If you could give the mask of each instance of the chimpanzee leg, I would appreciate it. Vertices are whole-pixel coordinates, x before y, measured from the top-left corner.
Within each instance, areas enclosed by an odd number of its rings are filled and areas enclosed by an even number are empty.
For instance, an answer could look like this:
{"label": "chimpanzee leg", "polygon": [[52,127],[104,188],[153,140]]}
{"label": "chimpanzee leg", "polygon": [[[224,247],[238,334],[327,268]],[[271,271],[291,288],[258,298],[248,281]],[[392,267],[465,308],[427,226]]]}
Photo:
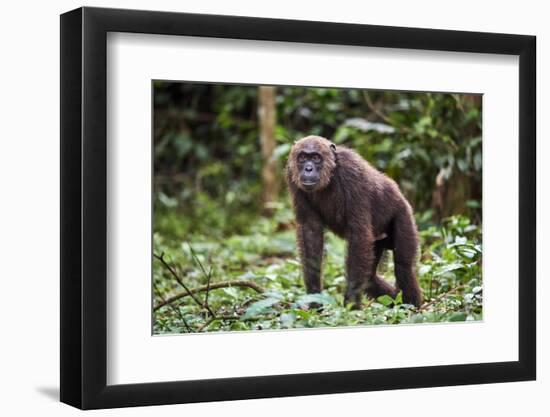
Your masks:
{"label": "chimpanzee leg", "polygon": [[373,266],[375,258],[374,247],[374,240],[372,232],[368,227],[361,230],[355,230],[347,236],[348,244],[348,250],[346,262],[347,284],[347,290],[345,296],[345,304],[352,302],[355,308],[361,308],[361,300],[373,273]]}
{"label": "chimpanzee leg", "polygon": [[395,298],[397,292],[395,288],[376,273],[378,265],[381,259],[387,244],[387,238],[385,239],[376,241],[375,244],[375,250],[374,248],[375,255],[372,275],[369,280],[366,291],[368,297],[372,298],[376,298],[383,295],[388,295]]}
{"label": "chimpanzee leg", "polygon": [[412,304],[418,307],[422,304],[422,294],[415,273],[415,265],[417,252],[419,243],[415,224],[410,210],[403,210],[396,218],[394,222],[393,234],[394,248],[394,258],[396,281],[396,285],[403,293],[403,303]]}

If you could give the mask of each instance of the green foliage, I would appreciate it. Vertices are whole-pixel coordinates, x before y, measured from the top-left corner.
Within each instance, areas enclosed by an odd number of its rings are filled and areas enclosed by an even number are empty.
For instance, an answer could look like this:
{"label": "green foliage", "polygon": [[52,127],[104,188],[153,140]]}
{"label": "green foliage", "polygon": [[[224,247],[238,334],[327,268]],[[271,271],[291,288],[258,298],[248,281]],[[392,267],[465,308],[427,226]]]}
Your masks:
{"label": "green foliage", "polygon": [[[306,135],[317,134],[330,138],[339,144],[352,147],[375,166],[397,181],[416,211],[425,213],[429,222],[453,214],[464,214],[478,222],[481,218],[481,182],[482,160],[481,121],[481,97],[476,95],[437,93],[416,93],[327,88],[277,87],[276,105],[277,113],[276,138],[277,146],[272,157],[278,160],[281,170],[294,140]],[[203,233],[213,230],[220,231],[220,236],[247,232],[250,215],[257,214],[262,190],[260,172],[262,164],[257,113],[257,86],[223,85],[154,81],[154,135],[155,211],[166,220],[160,225],[165,233],[181,237],[182,230],[175,231],[172,216],[188,218],[183,230]],[[224,216],[211,215],[221,208]],[[435,189],[437,178],[444,189]]]}
{"label": "green foliage", "polygon": [[[250,235],[237,235],[222,239],[182,242],[167,241],[157,232],[154,237],[155,251],[163,253],[190,289],[208,284],[207,271],[211,271],[211,283],[233,280],[250,281],[264,288],[266,292],[260,293],[246,287],[219,288],[208,292],[208,307],[217,315],[213,318],[204,307],[188,296],[155,311],[154,333],[171,333],[280,329],[409,323],[426,323],[480,320],[482,316],[481,229],[463,216],[456,216],[446,219],[441,226],[433,225],[420,232],[422,249],[418,267],[420,284],[427,300],[421,310],[403,303],[401,293],[394,299],[385,295],[375,300],[364,300],[363,310],[353,310],[342,304],[345,287],[344,269],[345,243],[328,232],[326,245],[323,292],[319,294],[306,294],[303,286],[300,263],[296,256],[293,231],[281,230],[281,223],[275,219],[287,217],[281,213],[270,220],[265,219],[252,226]],[[182,290],[169,271],[155,260],[154,271],[155,304]],[[381,266],[380,271],[393,282],[393,262],[389,254]],[[197,294],[201,304],[205,302],[206,291]],[[266,234],[272,236],[266,240],[260,238]],[[278,211],[290,211],[287,206]]]}
{"label": "green foliage", "polygon": [[[185,286],[192,289],[232,281],[244,281],[262,287],[262,293],[249,286],[225,286],[178,299],[154,311],[154,333],[178,333],[413,323],[426,323],[480,320],[482,316],[481,176],[482,172],[481,97],[467,94],[421,93],[326,88],[276,87],[275,158],[279,164],[281,192],[269,218],[261,217],[262,169],[257,110],[257,86],[154,82],[154,251],[169,263]],[[293,216],[283,182],[282,168],[294,139],[316,133],[356,150],[377,168],[396,180],[415,210],[421,241],[418,276],[426,301],[420,310],[403,303],[401,292],[394,300],[387,296],[365,301],[362,311],[342,305],[345,288],[345,242],[328,232],[325,246],[324,289],[321,294],[305,294],[295,242]],[[167,268],[155,259],[153,267],[154,304],[158,305],[184,290]],[[393,282],[394,265],[389,253],[381,263],[379,272]]]}

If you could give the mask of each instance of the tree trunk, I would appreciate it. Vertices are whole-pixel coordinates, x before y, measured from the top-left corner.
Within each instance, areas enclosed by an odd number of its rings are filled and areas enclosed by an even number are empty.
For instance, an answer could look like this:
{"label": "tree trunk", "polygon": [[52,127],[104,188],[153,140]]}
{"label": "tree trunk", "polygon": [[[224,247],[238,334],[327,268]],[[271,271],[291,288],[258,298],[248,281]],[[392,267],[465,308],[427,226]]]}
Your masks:
{"label": "tree trunk", "polygon": [[269,215],[273,214],[272,205],[276,201],[279,190],[278,173],[278,164],[273,154],[276,145],[275,136],[276,114],[275,100],[276,94],[275,87],[261,86],[258,91],[258,112],[260,127],[260,138],[262,161],[262,211],[264,215]]}

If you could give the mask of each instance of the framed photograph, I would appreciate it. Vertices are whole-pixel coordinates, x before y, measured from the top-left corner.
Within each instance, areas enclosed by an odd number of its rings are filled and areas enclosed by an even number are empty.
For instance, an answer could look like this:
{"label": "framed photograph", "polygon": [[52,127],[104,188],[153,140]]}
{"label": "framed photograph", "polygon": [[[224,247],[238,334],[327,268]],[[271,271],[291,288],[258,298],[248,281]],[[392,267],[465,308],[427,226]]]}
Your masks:
{"label": "framed photograph", "polygon": [[533,380],[536,376],[536,344],[535,37],[518,35],[84,7],[61,15],[61,402],[87,409]]}

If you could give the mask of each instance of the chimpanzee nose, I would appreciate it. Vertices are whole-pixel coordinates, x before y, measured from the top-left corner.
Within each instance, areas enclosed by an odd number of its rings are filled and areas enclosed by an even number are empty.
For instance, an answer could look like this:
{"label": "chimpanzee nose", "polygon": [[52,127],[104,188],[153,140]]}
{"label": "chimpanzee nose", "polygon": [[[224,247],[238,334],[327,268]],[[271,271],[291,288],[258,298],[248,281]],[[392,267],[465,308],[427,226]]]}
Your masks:
{"label": "chimpanzee nose", "polygon": [[307,172],[311,172],[313,169],[313,167],[309,165],[305,167],[305,169]]}

